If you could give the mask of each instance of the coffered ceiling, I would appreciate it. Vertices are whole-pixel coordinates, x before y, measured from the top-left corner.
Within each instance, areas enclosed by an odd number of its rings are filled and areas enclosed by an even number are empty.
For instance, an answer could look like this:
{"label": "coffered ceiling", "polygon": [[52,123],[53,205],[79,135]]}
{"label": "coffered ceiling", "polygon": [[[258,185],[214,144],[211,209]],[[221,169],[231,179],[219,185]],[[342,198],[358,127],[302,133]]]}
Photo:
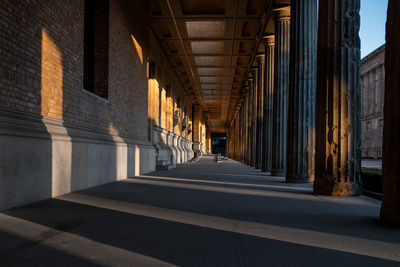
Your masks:
{"label": "coffered ceiling", "polygon": [[252,63],[262,35],[274,29],[269,24],[272,7],[272,0],[152,0],[150,6],[151,28],[170,62],[182,85],[194,104],[200,104],[206,112],[212,132],[226,132],[236,107],[240,91],[245,81]]}

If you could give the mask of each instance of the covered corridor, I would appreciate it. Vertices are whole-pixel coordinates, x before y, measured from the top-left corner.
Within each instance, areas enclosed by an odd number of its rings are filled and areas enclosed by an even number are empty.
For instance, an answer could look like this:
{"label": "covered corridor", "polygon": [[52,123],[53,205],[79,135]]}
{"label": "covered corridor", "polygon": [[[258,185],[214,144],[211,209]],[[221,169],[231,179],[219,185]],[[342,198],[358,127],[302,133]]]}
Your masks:
{"label": "covered corridor", "polygon": [[[378,101],[383,104],[382,168],[382,202],[362,196],[360,60],[360,0],[63,0],[0,0],[0,266],[153,266],[168,265],[191,266],[254,266],[277,265],[364,266],[399,265],[400,257],[400,219],[400,15],[400,0],[388,0],[385,55],[385,96]],[[215,163],[211,157],[212,139],[217,136],[223,138],[228,159]]]}
{"label": "covered corridor", "polygon": [[0,266],[111,266],[165,266],[169,265],[190,266],[352,266],[398,266],[400,259],[400,231],[382,224],[379,220],[380,202],[364,196],[339,198],[313,195],[311,184],[296,184],[284,183],[284,177],[267,176],[259,171],[231,160],[226,160],[216,163],[209,157],[205,157],[196,162],[182,164],[172,171],[160,171],[92,188],[6,211],[0,214]]}

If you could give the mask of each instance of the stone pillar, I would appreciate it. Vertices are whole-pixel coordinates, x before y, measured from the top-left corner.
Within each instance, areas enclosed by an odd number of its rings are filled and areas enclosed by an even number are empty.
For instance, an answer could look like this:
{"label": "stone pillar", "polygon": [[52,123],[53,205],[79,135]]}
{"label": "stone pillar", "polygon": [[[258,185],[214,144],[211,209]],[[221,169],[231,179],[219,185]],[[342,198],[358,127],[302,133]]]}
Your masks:
{"label": "stone pillar", "polygon": [[382,219],[394,225],[400,226],[400,138],[400,81],[398,78],[400,74],[400,17],[398,13],[400,9],[400,1],[394,0],[389,0],[387,17],[386,30],[385,74],[384,119],[383,142],[383,200],[380,214]]}
{"label": "stone pillar", "polygon": [[249,90],[249,120],[249,133],[247,137],[248,139],[248,148],[249,166],[253,165],[253,119],[253,78],[249,78],[248,80]]}
{"label": "stone pillar", "polygon": [[258,68],[258,72],[257,93],[258,91],[257,100],[257,116],[256,120],[257,124],[256,139],[257,140],[256,147],[256,158],[255,169],[261,169],[263,156],[262,152],[263,142],[263,117],[264,107],[263,109],[264,101],[264,73],[265,55],[261,54],[257,56]]}
{"label": "stone pillar", "polygon": [[250,100],[249,93],[249,88],[247,85],[245,88],[246,92],[245,101],[245,112],[244,116],[245,124],[245,150],[244,152],[245,164],[248,165],[250,164],[249,155],[249,98]]}
{"label": "stone pillar", "polygon": [[290,75],[289,92],[287,146],[287,163],[286,182],[313,182],[314,177],[315,137],[315,105],[316,83],[316,67],[317,25],[317,0],[297,0],[291,2],[291,28],[290,33],[291,37],[290,52]]}
{"label": "stone pillar", "polygon": [[262,171],[271,172],[272,150],[272,144],[273,122],[273,101],[274,79],[274,56],[275,36],[271,35],[264,37],[263,41],[265,49],[264,78],[264,98],[263,125],[263,137],[262,160]]}
{"label": "stone pillar", "polygon": [[316,114],[316,148],[314,193],[319,194],[340,196],[355,195],[360,194],[362,190],[360,175],[361,160],[360,153],[361,136],[360,117],[360,51],[359,26],[360,21],[359,14],[360,0],[333,0],[329,1],[320,1],[319,12],[318,39],[318,66],[317,73]]}
{"label": "stone pillar", "polygon": [[253,68],[252,70],[252,74],[253,80],[252,79],[253,95],[253,103],[252,107],[253,111],[252,118],[252,134],[253,138],[252,149],[252,156],[253,160],[251,166],[254,167],[258,164],[258,160],[256,150],[257,144],[258,146],[257,133],[257,120],[258,92],[258,72],[257,68]]}
{"label": "stone pillar", "polygon": [[247,117],[248,119],[247,112],[247,102],[248,98],[247,95],[247,91],[245,92],[244,101],[243,120],[243,128],[244,133],[243,140],[243,147],[244,145],[243,152],[243,163],[246,164],[247,164],[247,138],[248,128],[248,124]]}
{"label": "stone pillar", "polygon": [[241,108],[241,112],[242,130],[242,136],[240,146],[241,144],[242,161],[243,165],[245,163],[245,159],[246,143],[246,119],[245,115],[246,109],[246,94],[244,91],[243,96],[243,100]]}
{"label": "stone pillar", "polygon": [[244,101],[243,96],[242,94],[240,101],[240,106],[238,111],[239,127],[238,147],[239,160],[238,161],[242,163],[243,163],[243,135],[244,137],[243,130],[243,114],[242,116],[243,108],[243,103]]}
{"label": "stone pillar", "polygon": [[253,123],[254,127],[253,130],[254,138],[254,142],[253,146],[254,150],[253,154],[254,156],[254,166],[256,169],[260,169],[261,165],[261,151],[260,147],[261,143],[261,135],[259,131],[260,124],[259,123],[259,118],[260,114],[259,109],[259,95],[260,91],[259,86],[259,76],[258,67],[256,67],[252,69],[253,78],[254,96],[254,110]]}
{"label": "stone pillar", "polygon": [[290,38],[290,7],[286,7],[274,11],[275,33],[275,60],[274,83],[274,100],[273,123],[272,155],[272,160],[271,175],[276,176],[284,176],[286,172],[286,151],[287,129],[287,113],[288,101],[289,79]]}
{"label": "stone pillar", "polygon": [[254,103],[254,93],[253,82],[253,78],[249,78],[248,82],[249,84],[249,129],[248,142],[249,150],[248,148],[249,156],[249,166],[254,166],[253,147],[254,142],[253,127],[254,127],[253,123]]}

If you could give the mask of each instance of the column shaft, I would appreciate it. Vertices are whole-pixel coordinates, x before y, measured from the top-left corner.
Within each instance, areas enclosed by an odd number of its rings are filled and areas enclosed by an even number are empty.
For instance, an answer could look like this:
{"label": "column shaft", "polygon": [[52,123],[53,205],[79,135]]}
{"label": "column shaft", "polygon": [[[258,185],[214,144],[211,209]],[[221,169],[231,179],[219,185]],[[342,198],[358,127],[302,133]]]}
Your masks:
{"label": "column shaft", "polygon": [[263,132],[263,144],[262,171],[271,172],[272,152],[272,147],[273,125],[273,104],[274,96],[273,98],[274,86],[274,64],[275,36],[271,35],[264,38],[265,55],[264,72],[264,99]]}
{"label": "column shaft", "polygon": [[265,56],[266,55],[262,54],[257,56],[258,62],[258,97],[257,114],[258,112],[257,121],[257,128],[258,126],[257,133],[257,149],[256,151],[258,159],[256,165],[256,169],[261,169],[262,167],[263,155],[263,127],[264,105],[264,72]]}
{"label": "column shaft", "polygon": [[249,166],[254,166],[254,154],[253,156],[254,148],[253,149],[254,141],[254,125],[253,121],[254,113],[254,94],[253,79],[249,79],[249,92],[250,90],[249,98],[250,96],[249,103],[249,126],[250,124],[249,131]]}
{"label": "column shaft", "polygon": [[247,149],[248,145],[247,147],[248,140],[247,136],[248,132],[248,119],[247,121],[248,115],[247,117],[248,111],[248,103],[247,105],[248,97],[248,92],[246,91],[244,102],[244,148],[243,150],[244,164],[248,164]]}
{"label": "column shaft", "polygon": [[288,118],[287,159],[287,165],[286,182],[312,182],[314,178],[315,135],[315,105],[316,83],[316,64],[317,26],[317,0],[298,0],[291,3],[291,28],[290,35],[291,39],[290,56],[290,72]]}
{"label": "column shaft", "polygon": [[258,60],[258,67],[254,69],[255,77],[255,81],[254,79],[256,93],[255,100],[256,104],[255,123],[256,126],[255,131],[255,168],[257,169],[261,169],[262,153],[261,155],[262,141],[262,127],[261,123],[262,113],[262,88],[263,90],[261,82],[262,80],[262,75],[260,75],[260,68],[262,67],[259,58],[257,58]]}
{"label": "column shaft", "polygon": [[359,14],[360,0],[333,0],[329,1],[320,1],[319,12],[318,39],[318,58],[316,108],[316,147],[314,192],[318,194],[335,195],[356,195],[361,193],[360,166],[361,168],[360,149],[361,138],[360,131],[360,63]]}
{"label": "column shaft", "polygon": [[272,160],[271,175],[278,176],[284,176],[286,171],[286,152],[287,130],[287,113],[288,101],[289,79],[290,32],[290,8],[285,8],[274,12],[275,30],[275,54],[274,101],[273,124]]}
{"label": "column shaft", "polygon": [[253,137],[252,150],[252,155],[253,161],[251,167],[255,167],[258,160],[256,151],[258,139],[257,141],[257,113],[258,85],[258,72],[256,68],[255,67],[252,71],[253,79],[252,85],[253,89],[253,103],[252,126],[252,133]]}
{"label": "column shaft", "polygon": [[400,2],[395,0],[389,0],[388,9],[388,15],[386,27],[385,75],[384,118],[383,143],[383,198],[381,210],[381,218],[389,223],[400,226],[400,137],[400,80],[398,79],[400,72],[400,17],[398,12],[400,11]]}
{"label": "column shaft", "polygon": [[250,106],[249,104],[250,98],[249,93],[250,95],[249,89],[247,86],[246,101],[246,112],[245,116],[246,120],[246,149],[245,153],[246,165],[250,165],[250,160],[249,155],[250,155],[249,151],[250,147],[249,140],[250,140],[249,136],[250,132],[250,127],[249,116],[250,118],[249,112],[250,114],[249,107]]}

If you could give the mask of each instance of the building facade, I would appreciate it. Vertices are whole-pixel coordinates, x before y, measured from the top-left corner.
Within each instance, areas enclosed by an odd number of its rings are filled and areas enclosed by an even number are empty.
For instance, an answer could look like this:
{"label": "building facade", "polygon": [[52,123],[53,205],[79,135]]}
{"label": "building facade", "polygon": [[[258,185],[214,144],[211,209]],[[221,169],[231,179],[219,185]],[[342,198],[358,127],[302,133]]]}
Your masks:
{"label": "building facade", "polygon": [[3,0],[0,6],[0,210],[9,208],[161,169],[168,169],[211,150],[212,133],[227,135],[227,156],[271,175],[285,176],[287,182],[313,182],[315,194],[344,196],[361,194],[361,118],[374,129],[381,123],[366,121],[382,111],[383,96],[379,90],[385,81],[385,92],[383,144],[383,193],[382,218],[400,226],[400,185],[399,181],[400,121],[400,79],[400,21],[397,12],[400,8],[400,0],[389,0],[384,74],[382,62],[365,59],[363,95],[360,86],[359,0],[225,0],[156,0],[152,1],[114,0],[37,0],[23,1]]}
{"label": "building facade", "polygon": [[154,171],[158,168],[169,168],[189,160],[194,156],[193,143],[205,151],[206,143],[205,136],[207,129],[201,109],[195,106],[177,78],[150,28],[150,6],[144,1],[102,0],[76,1],[1,1],[0,42],[0,210],[25,204],[110,182]]}
{"label": "building facade", "polygon": [[361,152],[363,158],[382,158],[383,119],[383,109],[385,89],[385,69],[384,65],[385,61],[385,45],[383,45],[365,57],[361,60],[360,69],[361,79],[360,77],[361,89]]}

